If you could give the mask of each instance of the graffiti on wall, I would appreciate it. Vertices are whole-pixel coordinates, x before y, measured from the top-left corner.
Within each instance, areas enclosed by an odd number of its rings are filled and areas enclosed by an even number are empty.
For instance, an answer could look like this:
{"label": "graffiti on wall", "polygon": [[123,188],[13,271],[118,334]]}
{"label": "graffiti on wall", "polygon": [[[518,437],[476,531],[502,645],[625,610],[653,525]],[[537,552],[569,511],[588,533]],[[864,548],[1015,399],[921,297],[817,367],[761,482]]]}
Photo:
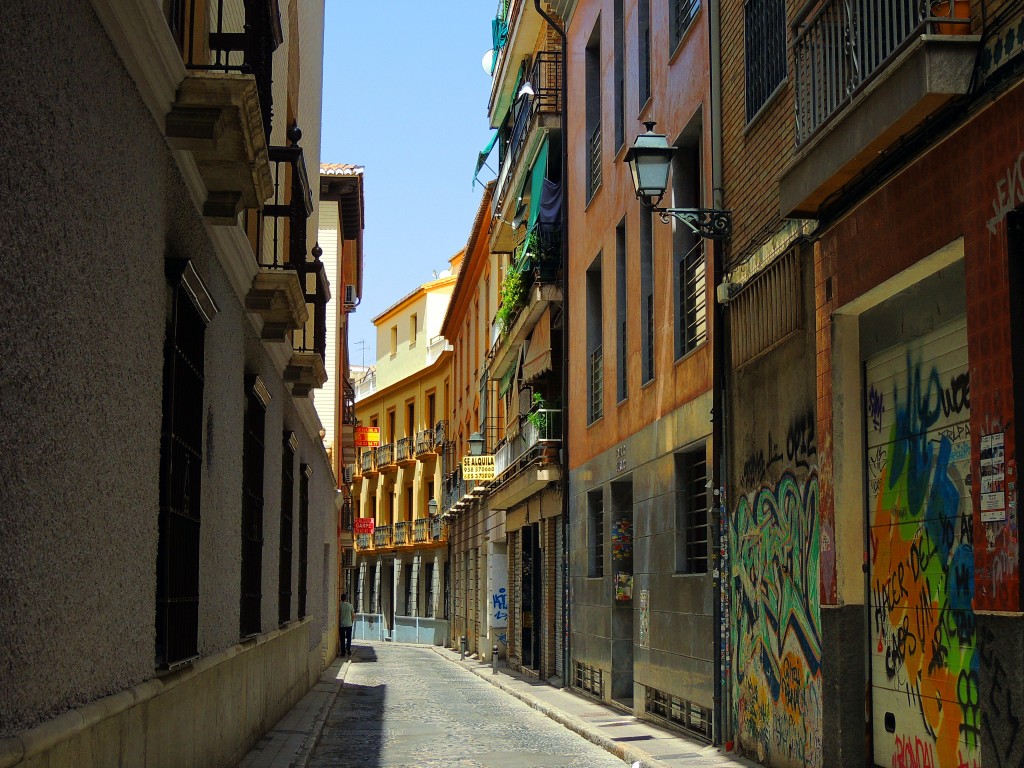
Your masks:
{"label": "graffiti on wall", "polygon": [[[785,470],[775,484],[767,483],[739,500],[730,524],[731,576],[737,736],[742,750],[773,766],[822,766],[822,757],[819,582],[818,475],[812,469],[801,482],[792,470]],[[804,441],[804,456],[813,444],[813,431],[810,442]]]}
{"label": "graffiti on wall", "polygon": [[910,352],[877,364],[872,375],[883,423],[878,429],[869,411],[868,482],[874,503],[869,535],[873,708],[876,762],[896,766],[971,767],[980,764],[980,710],[975,618],[972,606],[974,591],[973,522],[970,488],[970,394],[965,349],[936,349],[942,340],[937,332],[930,355],[944,360],[941,368],[921,362]]}

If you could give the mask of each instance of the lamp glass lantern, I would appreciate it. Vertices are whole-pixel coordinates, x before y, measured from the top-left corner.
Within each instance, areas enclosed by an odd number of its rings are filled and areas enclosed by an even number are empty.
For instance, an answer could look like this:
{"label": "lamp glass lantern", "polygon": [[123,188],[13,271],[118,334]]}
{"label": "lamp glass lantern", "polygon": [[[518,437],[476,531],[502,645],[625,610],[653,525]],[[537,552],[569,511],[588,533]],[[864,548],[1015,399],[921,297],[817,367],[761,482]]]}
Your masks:
{"label": "lamp glass lantern", "polygon": [[483,454],[485,439],[479,432],[473,432],[468,439],[469,447],[469,454],[472,456],[479,456]]}
{"label": "lamp glass lantern", "polygon": [[644,122],[648,132],[638,135],[634,143],[628,150],[624,159],[629,165],[636,195],[645,205],[652,206],[657,204],[666,192],[670,167],[675,148],[669,145],[665,135],[654,132],[655,122]]}
{"label": "lamp glass lantern", "polygon": [[437,502],[435,498],[431,498],[428,502],[427,506],[428,508],[428,516],[432,517],[436,516],[438,508]]}

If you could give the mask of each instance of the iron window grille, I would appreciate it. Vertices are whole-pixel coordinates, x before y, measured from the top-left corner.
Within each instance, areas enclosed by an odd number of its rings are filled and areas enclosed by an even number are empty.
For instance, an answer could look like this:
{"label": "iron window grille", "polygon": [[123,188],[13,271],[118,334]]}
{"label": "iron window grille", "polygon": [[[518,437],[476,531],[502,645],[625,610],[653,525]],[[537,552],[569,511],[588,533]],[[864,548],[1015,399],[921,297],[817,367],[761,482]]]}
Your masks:
{"label": "iron window grille", "polygon": [[589,169],[588,180],[588,193],[587,197],[588,201],[592,198],[602,181],[602,130],[599,122],[590,135],[588,142],[588,165]]}
{"label": "iron window grille", "polygon": [[590,367],[590,389],[591,393],[590,410],[590,423],[594,422],[603,417],[603,403],[604,399],[603,382],[604,364],[603,359],[603,345],[599,345],[591,354]]}
{"label": "iron window grille", "polygon": [[[303,619],[307,614],[308,549],[309,537],[309,483],[313,468],[307,464],[302,464],[299,480],[299,561],[298,584],[298,617]],[[350,555],[351,550],[347,550]]]}
{"label": "iron window grille", "polygon": [[[680,259],[679,267],[678,296],[680,319],[683,327],[680,335],[681,349],[677,350],[680,356],[687,354],[705,342],[707,337],[706,266],[702,239]],[[653,333],[653,329],[649,329],[648,333]]]}
{"label": "iron window grille", "polygon": [[786,76],[786,47],[785,0],[747,0],[744,9],[745,31],[745,79],[746,119],[749,124]]}
{"label": "iron window grille", "polygon": [[710,739],[711,735],[712,711],[695,703],[653,688],[647,687],[646,692],[646,708],[647,712],[672,724],[677,725],[688,731],[705,739]]}
{"label": "iron window grille", "polygon": [[603,672],[600,668],[589,665],[577,660],[575,664],[573,683],[574,687],[583,692],[599,699],[603,700],[604,683]]}
{"label": "iron window grille", "polygon": [[651,45],[650,22],[650,5],[649,0],[638,0],[638,50],[640,59],[638,69],[639,100],[638,110],[642,108],[651,96]]}
{"label": "iron window grille", "polygon": [[252,377],[246,389],[243,442],[243,484],[241,546],[241,576],[240,637],[248,637],[259,633],[261,629],[263,518],[264,499],[263,494],[265,447],[264,438],[266,407],[269,397],[258,377]]}
{"label": "iron window grille", "polygon": [[158,668],[167,668],[198,656],[199,563],[201,510],[200,506],[203,448],[203,413],[205,321],[183,282],[176,282],[171,291],[171,310],[164,348],[163,399],[160,462],[160,502],[158,518],[155,661]]}
{"label": "iron window grille", "polygon": [[700,7],[700,0],[672,0],[671,46],[673,52],[693,22]]}
{"label": "iron window grille", "polygon": [[279,608],[278,621],[280,625],[287,623],[291,616],[291,581],[292,573],[294,505],[294,466],[295,452],[293,442],[295,438],[291,432],[285,433],[282,451],[281,508],[280,519],[279,566]]}
{"label": "iron window grille", "polygon": [[704,445],[677,455],[677,474],[679,485],[677,493],[677,571],[688,573],[706,573],[708,565],[708,539],[710,531],[707,496],[707,464]]}

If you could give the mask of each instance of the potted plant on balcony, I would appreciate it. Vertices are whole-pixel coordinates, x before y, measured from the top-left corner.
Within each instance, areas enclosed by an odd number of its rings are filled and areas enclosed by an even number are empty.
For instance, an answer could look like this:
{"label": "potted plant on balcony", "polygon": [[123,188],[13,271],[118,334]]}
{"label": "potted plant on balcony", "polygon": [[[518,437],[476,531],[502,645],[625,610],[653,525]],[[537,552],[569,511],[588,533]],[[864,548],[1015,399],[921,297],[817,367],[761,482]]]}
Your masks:
{"label": "potted plant on balcony", "polygon": [[495,319],[498,324],[501,336],[505,336],[509,331],[521,305],[524,294],[524,288],[522,274],[513,267],[508,270],[502,283],[499,293],[499,304]]}
{"label": "potted plant on balcony", "polygon": [[545,405],[543,397],[540,393],[534,392],[532,398],[532,403],[531,408],[526,418],[531,425],[536,428],[540,439],[544,439],[544,435],[547,425],[547,415],[544,409]]}

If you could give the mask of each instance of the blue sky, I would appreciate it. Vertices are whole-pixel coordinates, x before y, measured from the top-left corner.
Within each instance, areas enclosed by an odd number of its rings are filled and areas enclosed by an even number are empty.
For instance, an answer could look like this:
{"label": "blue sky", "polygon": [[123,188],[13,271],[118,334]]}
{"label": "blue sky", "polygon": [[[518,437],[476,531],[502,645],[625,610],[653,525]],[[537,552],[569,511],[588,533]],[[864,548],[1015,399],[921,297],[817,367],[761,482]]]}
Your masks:
{"label": "blue sky", "polygon": [[[371,318],[446,267],[448,258],[466,244],[482,193],[481,185],[471,186],[477,153],[491,137],[486,114],[491,82],[480,61],[491,45],[491,22],[497,6],[496,0],[465,0],[436,4],[437,12],[423,13],[423,6],[410,0],[389,3],[326,0],[326,14],[321,162],[351,163],[365,166],[364,286],[362,303],[353,317],[349,340],[352,363],[361,363],[360,339],[366,342],[365,363],[375,361],[375,335]],[[494,176],[484,167],[481,180]]]}

